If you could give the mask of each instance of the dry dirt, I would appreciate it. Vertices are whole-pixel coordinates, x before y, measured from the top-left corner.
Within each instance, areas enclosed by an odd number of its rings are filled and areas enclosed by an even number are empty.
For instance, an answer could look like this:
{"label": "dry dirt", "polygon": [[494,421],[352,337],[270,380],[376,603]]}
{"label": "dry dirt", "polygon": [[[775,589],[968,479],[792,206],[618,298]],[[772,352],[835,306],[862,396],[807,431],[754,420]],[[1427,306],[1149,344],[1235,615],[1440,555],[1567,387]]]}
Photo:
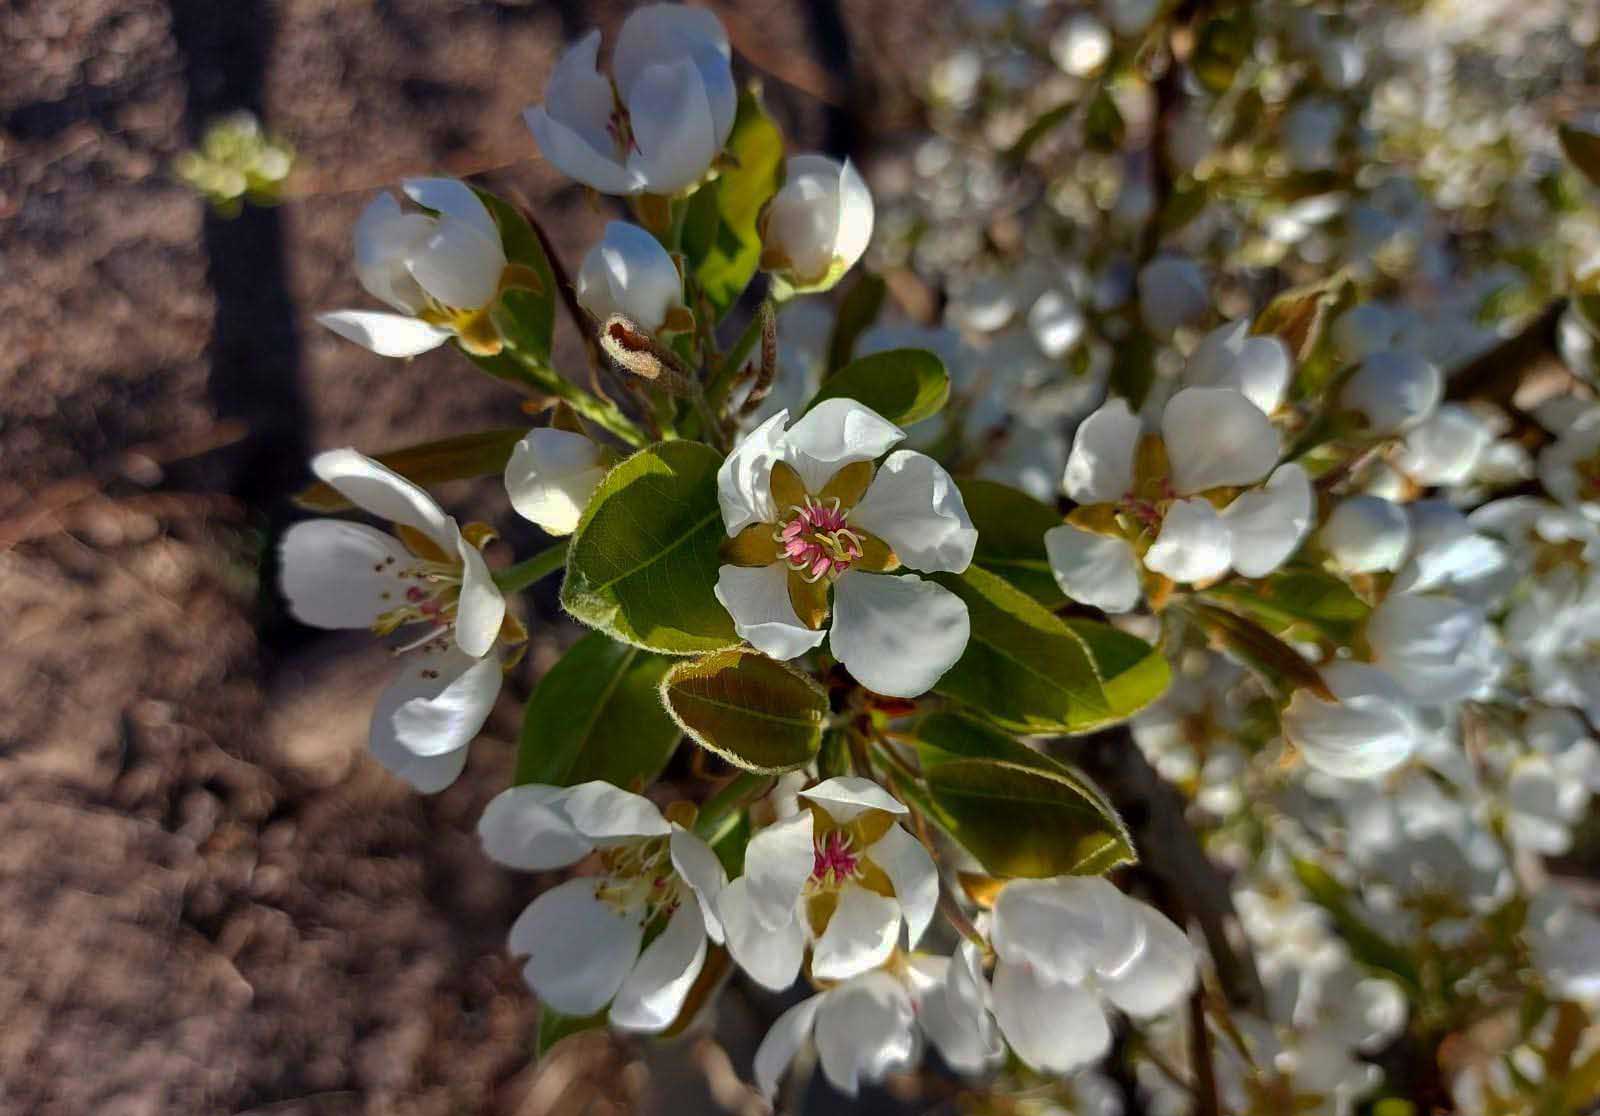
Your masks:
{"label": "dry dirt", "polygon": [[[9,0],[0,7],[0,423],[0,1012],[0,1112],[72,1116],[182,1113],[375,1114],[516,1113],[749,1109],[718,1046],[692,1041],[646,1050],[595,1040],[541,1071],[528,1067],[536,1008],[501,949],[505,930],[530,893],[529,882],[487,864],[472,833],[478,812],[509,776],[519,697],[566,638],[547,590],[530,604],[542,634],[457,785],[433,799],[416,797],[365,757],[365,717],[390,665],[369,639],[312,632],[286,619],[272,586],[269,555],[311,451],[345,444],[375,451],[517,419],[517,398],[441,350],[406,366],[367,355],[312,323],[316,309],[366,303],[347,266],[350,225],[373,190],[411,172],[488,173],[488,185],[521,190],[574,264],[607,215],[535,157],[517,112],[536,96],[562,43],[592,23],[614,32],[627,4],[500,0]],[[742,58],[800,144],[846,153],[907,122],[905,89],[922,67],[930,5],[753,0],[719,5]],[[252,108],[297,147],[300,171],[287,204],[222,221],[170,177],[170,163],[211,117]],[[524,548],[537,540],[483,481],[444,491],[453,507],[495,523]],[[718,1023],[740,1073],[772,999],[733,996]]]}

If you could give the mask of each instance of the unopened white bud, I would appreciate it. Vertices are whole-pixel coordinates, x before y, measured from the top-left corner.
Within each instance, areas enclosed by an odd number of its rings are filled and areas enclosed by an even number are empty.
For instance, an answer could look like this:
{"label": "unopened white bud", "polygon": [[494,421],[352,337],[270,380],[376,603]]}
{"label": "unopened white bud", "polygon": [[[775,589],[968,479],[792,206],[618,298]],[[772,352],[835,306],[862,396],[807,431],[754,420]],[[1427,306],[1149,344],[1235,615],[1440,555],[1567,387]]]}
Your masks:
{"label": "unopened white bud", "polygon": [[871,238],[875,210],[870,191],[852,164],[817,155],[800,155],[787,160],[785,186],[770,200],[760,222],[763,245],[762,265],[798,291],[818,291],[830,288],[861,258]]}
{"label": "unopened white bud", "polygon": [[651,334],[660,331],[672,309],[682,307],[682,280],[670,256],[650,232],[625,222],[609,221],[602,239],[592,247],[581,265],[574,288],[578,302],[601,322],[620,314]]}

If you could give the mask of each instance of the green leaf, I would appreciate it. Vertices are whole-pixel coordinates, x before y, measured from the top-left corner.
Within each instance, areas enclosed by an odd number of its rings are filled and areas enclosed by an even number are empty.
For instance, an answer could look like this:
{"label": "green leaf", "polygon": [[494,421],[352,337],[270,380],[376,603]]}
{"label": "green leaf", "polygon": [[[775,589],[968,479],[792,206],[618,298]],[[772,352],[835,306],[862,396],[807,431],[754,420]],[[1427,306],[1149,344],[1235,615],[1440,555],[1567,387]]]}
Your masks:
{"label": "green leaf", "polygon": [[683,733],[661,707],[657,689],[673,660],[617,642],[596,631],[582,637],[539,681],[525,708],[513,783],[568,785],[599,779],[627,789],[641,790],[654,781],[669,760]]}
{"label": "green leaf", "polygon": [[863,271],[858,276],[842,299],[830,338],[825,374],[830,376],[849,362],[860,335],[870,327],[879,315],[887,293],[887,285],[879,275]]}
{"label": "green leaf", "polygon": [[1600,186],[1600,135],[1594,131],[1569,124],[1562,124],[1557,127],[1561,147],[1567,158],[1593,185]]}
{"label": "green leaf", "polygon": [[913,732],[918,744],[918,756],[924,773],[952,759],[989,759],[1059,770],[1065,770],[1056,760],[1028,746],[1009,733],[972,715],[953,712],[933,712],[921,718]]}
{"label": "green leaf", "polygon": [[607,1013],[603,1011],[587,1017],[576,1017],[563,1014],[541,1004],[536,1043],[536,1059],[542,1059],[564,1039],[591,1030],[602,1028],[607,1025]]}
{"label": "green leaf", "polygon": [[575,618],[624,642],[670,654],[688,654],[721,649],[738,643],[731,618],[713,594],[719,566],[719,546],[724,535],[715,479],[721,459],[708,445],[687,441],[670,441],[643,448],[611,470],[597,488],[571,540],[562,604]]}
{"label": "green leaf", "polygon": [[777,191],[781,183],[784,147],[782,132],[766,113],[754,91],[742,93],[727,149],[732,165],[723,169],[716,181],[702,188],[691,198],[680,241],[693,279],[711,302],[717,321],[733,306],[757,270],[761,249],[756,220],[762,207]]}
{"label": "green leaf", "polygon": [[925,773],[929,794],[936,808],[935,819],[994,876],[1042,878],[1068,874],[1101,874],[1136,859],[1131,839],[1110,805],[1092,784],[1069,770],[1032,762],[958,758],[936,763]]}
{"label": "green leaf", "polygon": [[662,680],[659,693],[668,711],[686,733],[699,744],[749,772],[774,773],[800,768],[817,756],[829,707],[827,694],[815,681],[798,671],[749,649],[733,648],[675,665]]}
{"label": "green leaf", "polygon": [[973,561],[979,566],[1002,577],[1049,609],[1061,606],[1066,600],[1050,571],[1044,540],[1044,532],[1062,524],[1062,518],[1053,508],[1014,488],[996,482],[964,477],[957,482],[969,515],[978,532],[977,546]]}
{"label": "green leaf", "polygon": [[896,349],[874,354],[852,361],[830,376],[807,406],[807,412],[826,399],[847,397],[863,404],[894,424],[904,427],[936,414],[947,403],[950,387],[949,378],[939,357],[923,349]]}
{"label": "green leaf", "polygon": [[1107,152],[1117,151],[1123,145],[1127,131],[1126,123],[1112,96],[1108,85],[1103,84],[1088,105],[1084,121],[1084,141],[1086,146],[1092,150]]}
{"label": "green leaf", "polygon": [[1066,618],[1064,623],[1084,644],[1100,678],[1104,696],[1114,718],[1127,718],[1153,702],[1165,692],[1170,682],[1170,666],[1164,654],[1138,637],[1103,622],[1078,618]]}
{"label": "green leaf", "polygon": [[[376,455],[374,459],[424,488],[444,482],[503,472],[515,445],[527,432],[527,428],[505,428],[446,438]],[[354,506],[331,486],[318,481],[294,496],[294,503],[307,510],[324,513],[346,510]]]}
{"label": "green leaf", "polygon": [[1190,61],[1190,68],[1203,86],[1214,95],[1222,95],[1231,86],[1240,67],[1248,57],[1253,46],[1254,33],[1247,13],[1234,12],[1211,18],[1201,29],[1196,47]]}
{"label": "green leaf", "polygon": [[1218,585],[1203,595],[1224,602],[1231,609],[1246,613],[1273,634],[1288,638],[1309,635],[1319,636],[1338,645],[1349,645],[1372,610],[1343,580],[1321,570],[1302,567],[1291,567],[1248,585]]}
{"label": "green leaf", "polygon": [[1227,608],[1192,598],[1181,606],[1209,637],[1226,648],[1235,658],[1251,666],[1266,684],[1275,689],[1286,699],[1295,689],[1306,688],[1327,701],[1336,701],[1316,668],[1282,639],[1249,617]]}
{"label": "green leaf", "polygon": [[1084,643],[1065,623],[1020,590],[980,566],[972,566],[962,575],[936,574],[932,578],[959,596],[968,604],[971,626],[970,641],[960,660],[936,683],[935,691],[977,710],[1003,727],[1026,733],[1078,732],[1097,727],[1115,719]]}
{"label": "green leaf", "polygon": [[1327,342],[1327,327],[1354,304],[1357,292],[1355,284],[1342,272],[1324,281],[1284,290],[1266,306],[1252,324],[1251,333],[1257,335],[1275,335],[1285,343],[1298,365],[1297,386],[1302,394],[1311,395],[1320,391],[1330,383],[1340,363],[1332,345]]}

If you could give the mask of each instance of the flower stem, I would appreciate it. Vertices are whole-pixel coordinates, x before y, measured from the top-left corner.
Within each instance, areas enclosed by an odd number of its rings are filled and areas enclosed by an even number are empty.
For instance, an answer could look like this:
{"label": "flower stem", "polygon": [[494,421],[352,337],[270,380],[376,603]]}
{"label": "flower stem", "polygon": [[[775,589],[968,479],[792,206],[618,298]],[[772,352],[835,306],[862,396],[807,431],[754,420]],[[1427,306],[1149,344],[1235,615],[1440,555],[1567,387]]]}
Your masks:
{"label": "flower stem", "polygon": [[736,777],[702,804],[694,826],[695,833],[713,845],[723,835],[745,806],[765,793],[775,779],[770,775],[746,771]]}
{"label": "flower stem", "polygon": [[761,337],[764,320],[772,301],[769,297],[751,318],[744,331],[724,355],[722,365],[708,385],[706,393],[708,403],[714,412],[719,411],[731,390],[744,363]]}
{"label": "flower stem", "polygon": [[568,540],[563,540],[555,545],[521,562],[493,574],[493,579],[497,587],[506,593],[518,592],[564,566],[568,548]]}

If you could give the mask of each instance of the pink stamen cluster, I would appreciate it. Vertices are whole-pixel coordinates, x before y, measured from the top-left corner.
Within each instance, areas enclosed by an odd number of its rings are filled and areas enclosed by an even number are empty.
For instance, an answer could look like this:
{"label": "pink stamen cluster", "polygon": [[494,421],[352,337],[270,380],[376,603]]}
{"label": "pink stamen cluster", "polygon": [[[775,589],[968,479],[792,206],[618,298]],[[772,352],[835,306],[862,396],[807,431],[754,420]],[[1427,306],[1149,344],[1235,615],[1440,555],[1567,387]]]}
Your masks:
{"label": "pink stamen cluster", "polygon": [[785,560],[791,570],[805,575],[808,582],[815,582],[825,577],[835,577],[847,570],[854,561],[863,555],[863,547],[859,537],[847,527],[847,515],[836,498],[830,505],[817,502],[807,495],[805,505],[793,507],[794,516],[779,531],[776,538],[783,545]]}
{"label": "pink stamen cluster", "polygon": [[855,876],[860,858],[851,850],[851,840],[848,834],[840,830],[832,830],[814,845],[814,856],[812,881],[827,885],[832,885]]}

